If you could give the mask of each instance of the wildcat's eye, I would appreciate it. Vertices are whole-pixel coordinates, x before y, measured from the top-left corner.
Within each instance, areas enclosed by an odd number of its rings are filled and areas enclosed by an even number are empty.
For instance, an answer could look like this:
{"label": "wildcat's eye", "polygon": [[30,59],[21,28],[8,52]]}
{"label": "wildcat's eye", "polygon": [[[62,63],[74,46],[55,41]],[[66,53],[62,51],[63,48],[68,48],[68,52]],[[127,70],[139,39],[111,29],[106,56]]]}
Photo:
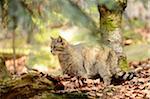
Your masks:
{"label": "wildcat's eye", "polygon": [[62,38],[58,38],[58,42],[62,42]]}
{"label": "wildcat's eye", "polygon": [[60,44],[65,45],[65,43],[63,42]]}

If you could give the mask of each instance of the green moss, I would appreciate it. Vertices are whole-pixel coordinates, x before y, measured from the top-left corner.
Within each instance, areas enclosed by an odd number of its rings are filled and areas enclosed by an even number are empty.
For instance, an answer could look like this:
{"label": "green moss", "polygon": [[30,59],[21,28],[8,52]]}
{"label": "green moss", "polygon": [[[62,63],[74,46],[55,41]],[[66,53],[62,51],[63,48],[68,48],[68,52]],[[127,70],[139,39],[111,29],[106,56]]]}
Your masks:
{"label": "green moss", "polygon": [[[102,28],[100,29],[104,29],[103,28],[107,29],[107,31],[113,31],[117,28],[120,27],[120,14],[116,13],[118,14],[114,13],[111,13],[113,14],[108,13],[108,15],[107,13],[104,17],[103,15],[103,19],[101,21],[101,26]],[[111,32],[111,33],[112,33],[113,32]]]}
{"label": "green moss", "polygon": [[113,23],[112,19],[107,19],[107,21],[106,21],[102,24],[106,27],[107,27],[108,30],[111,31],[115,30],[117,26]]}
{"label": "green moss", "polygon": [[125,57],[121,57],[121,59],[119,59],[119,65],[123,71],[129,71],[129,66],[128,65],[127,58]]}

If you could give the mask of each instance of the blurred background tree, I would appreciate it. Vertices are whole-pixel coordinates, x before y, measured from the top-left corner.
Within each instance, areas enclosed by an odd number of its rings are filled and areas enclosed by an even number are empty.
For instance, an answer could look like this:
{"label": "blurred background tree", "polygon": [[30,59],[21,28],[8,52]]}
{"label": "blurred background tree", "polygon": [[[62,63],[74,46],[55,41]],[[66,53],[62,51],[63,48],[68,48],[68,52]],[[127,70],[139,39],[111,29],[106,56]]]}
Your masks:
{"label": "blurred background tree", "polygon": [[[42,66],[40,67],[46,66],[55,67],[59,65],[55,58],[50,53],[49,47],[50,41],[50,36],[56,37],[59,35],[63,36],[67,40],[72,43],[85,42],[95,43],[99,38],[98,34],[99,32],[99,15],[98,10],[96,5],[100,2],[103,3],[108,3],[109,0],[0,0],[0,24],[1,22],[0,29],[1,30],[0,37],[0,45],[1,43],[0,53],[12,53],[17,54],[13,58],[17,58],[19,54],[29,56],[26,64],[29,66]],[[126,52],[129,60],[133,60],[142,59],[150,55],[149,48],[150,35],[149,30],[150,32],[150,24],[148,20],[150,20],[150,13],[147,13],[150,11],[149,2],[148,0],[128,0],[128,5],[123,19],[122,30],[125,39],[123,44],[130,45],[124,48]],[[107,6],[113,7],[111,1]],[[14,50],[10,49],[13,47]],[[11,42],[13,38],[13,43]]]}

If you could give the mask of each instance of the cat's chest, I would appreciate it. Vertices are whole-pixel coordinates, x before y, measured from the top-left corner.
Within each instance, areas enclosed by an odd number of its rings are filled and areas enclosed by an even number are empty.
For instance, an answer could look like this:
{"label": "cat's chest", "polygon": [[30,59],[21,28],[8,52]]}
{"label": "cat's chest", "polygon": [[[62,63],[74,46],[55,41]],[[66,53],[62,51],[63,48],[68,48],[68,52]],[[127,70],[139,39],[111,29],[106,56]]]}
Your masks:
{"label": "cat's chest", "polygon": [[70,61],[71,55],[68,53],[62,53],[58,55],[59,62],[61,63],[64,62],[62,63]]}

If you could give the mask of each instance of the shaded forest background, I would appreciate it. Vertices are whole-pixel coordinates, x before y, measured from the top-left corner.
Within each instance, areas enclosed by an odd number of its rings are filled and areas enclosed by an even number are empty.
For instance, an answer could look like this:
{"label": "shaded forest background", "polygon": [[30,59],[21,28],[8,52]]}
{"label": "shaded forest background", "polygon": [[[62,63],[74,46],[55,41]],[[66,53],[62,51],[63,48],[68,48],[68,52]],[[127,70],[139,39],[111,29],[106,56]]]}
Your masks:
{"label": "shaded forest background", "polygon": [[[14,71],[13,60],[15,60],[15,66],[18,73],[26,72],[28,68],[32,68],[37,69],[40,71],[46,72],[52,74],[60,74],[60,69],[59,64],[56,57],[51,55],[50,50],[50,36],[54,37],[58,37],[59,34],[72,44],[76,44],[80,42],[85,42],[96,43],[97,37],[98,30],[99,26],[99,15],[96,4],[97,0],[47,0],[19,0],[21,1],[15,0],[2,0],[0,7],[0,24],[1,22],[0,29],[1,30],[0,37],[0,56],[7,56],[6,64],[9,70],[13,73]],[[128,0],[128,4],[126,10],[123,15],[122,30],[122,36],[123,34],[125,48],[124,48],[128,58],[128,61],[143,60],[150,56],[150,12],[150,2],[147,0]],[[112,2],[107,2],[110,0],[98,0],[99,2],[106,3],[112,8]],[[6,6],[2,6],[3,3],[6,3]]]}

